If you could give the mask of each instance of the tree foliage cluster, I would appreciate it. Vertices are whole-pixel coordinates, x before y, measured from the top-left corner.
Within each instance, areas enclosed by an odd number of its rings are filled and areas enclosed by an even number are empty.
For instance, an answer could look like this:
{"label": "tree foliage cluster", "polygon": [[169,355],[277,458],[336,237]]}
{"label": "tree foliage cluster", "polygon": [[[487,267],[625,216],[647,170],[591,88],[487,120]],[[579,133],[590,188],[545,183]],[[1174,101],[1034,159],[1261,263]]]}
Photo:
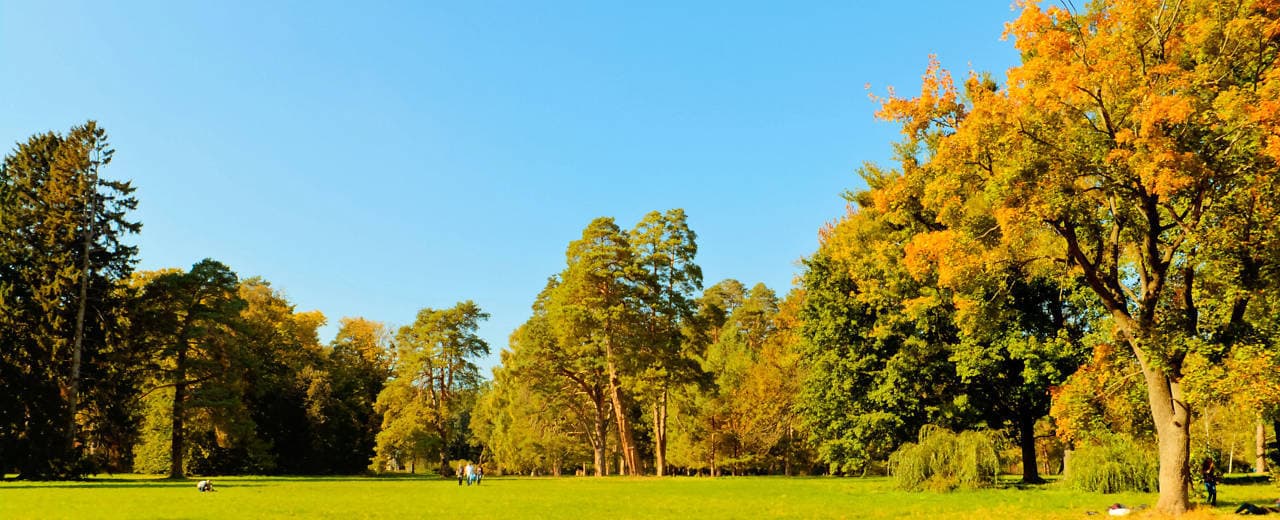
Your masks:
{"label": "tree foliage cluster", "polygon": [[320,345],[316,331],[326,320],[319,312],[298,312],[284,295],[259,278],[240,279],[227,265],[206,259],[186,269],[135,272],[138,250],[127,241],[141,226],[129,216],[137,204],[131,183],[109,179],[104,172],[114,153],[102,128],[91,121],[64,134],[42,132],[17,145],[0,166],[0,387],[0,471],[34,479],[76,478],[90,472],[140,470],[167,474],[250,472],[316,473],[357,472],[368,466],[382,418],[374,406],[392,371],[391,341],[384,325],[357,318],[345,319],[332,345]]}
{"label": "tree foliage cluster", "polygon": [[532,317],[514,332],[489,390],[480,398],[473,416],[474,431],[504,471],[559,474],[568,469],[598,475],[609,474],[615,456],[620,474],[663,474],[678,470],[709,473],[790,472],[794,462],[805,460],[802,433],[794,403],[801,371],[794,345],[797,306],[793,300],[784,301],[761,283],[749,290],[736,280],[726,280],[702,291],[702,274],[696,262],[696,234],[689,228],[683,210],[649,213],[629,231],[622,231],[611,217],[595,219],[567,249],[565,269],[551,278],[534,303]]}
{"label": "tree foliage cluster", "polygon": [[[850,376],[869,372],[861,364],[882,360],[869,371],[887,378],[895,362],[908,361],[928,374],[933,367],[918,356],[943,347],[956,369],[954,375],[940,368],[928,378],[938,389],[959,383],[961,391],[915,392],[889,403],[927,396],[916,408],[933,422],[952,423],[965,404],[940,396],[973,396],[971,363],[1005,360],[1023,364],[1024,370],[988,372],[1038,397],[1070,372],[1052,369],[1054,356],[1071,361],[1084,348],[1107,343],[1125,352],[1108,364],[1135,367],[1144,407],[1158,440],[1160,510],[1175,515],[1187,510],[1192,424],[1196,407],[1223,398],[1235,379],[1226,367],[1273,373],[1279,215],[1276,211],[1280,128],[1280,5],[1271,0],[1211,1],[1112,0],[1043,8],[1034,1],[1019,2],[1020,15],[1005,30],[1023,57],[1002,83],[975,72],[958,85],[935,61],[927,69],[919,97],[884,97],[880,116],[901,124],[906,139],[897,146],[897,169],[864,168],[869,190],[851,195],[856,209],[825,232],[822,248],[809,262],[807,290],[833,283],[816,273],[833,272],[848,282],[813,302],[841,302],[833,308],[814,308],[816,326],[807,336],[824,348],[810,351],[815,360],[842,344],[866,346],[868,354],[842,358]],[[896,422],[873,414],[880,406],[863,406],[839,432],[892,428]],[[1272,376],[1246,381],[1257,413],[1267,413]],[[843,393],[874,404],[904,385],[865,386]],[[872,447],[855,434],[824,449],[824,456]],[[1078,399],[1062,407],[1124,407],[1123,399]],[[818,410],[815,432],[842,419],[837,412]],[[1066,427],[1081,434],[1100,426],[1078,421]],[[817,343],[835,336],[849,340]]]}

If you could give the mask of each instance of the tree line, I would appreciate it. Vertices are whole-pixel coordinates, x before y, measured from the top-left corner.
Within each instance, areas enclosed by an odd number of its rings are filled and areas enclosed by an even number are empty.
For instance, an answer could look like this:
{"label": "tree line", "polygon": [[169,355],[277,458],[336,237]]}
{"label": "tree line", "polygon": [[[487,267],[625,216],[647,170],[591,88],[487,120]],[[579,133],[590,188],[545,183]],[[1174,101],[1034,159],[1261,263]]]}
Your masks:
{"label": "tree line", "polygon": [[847,213],[819,231],[819,245],[786,295],[728,279],[704,288],[694,233],[681,209],[650,213],[627,231],[607,216],[593,220],[567,248],[564,266],[535,298],[529,319],[513,332],[490,381],[474,363],[490,349],[475,333],[486,314],[471,302],[420,312],[413,324],[397,329],[361,319],[345,320],[335,341],[322,346],[314,333],[324,317],[298,311],[263,279],[243,279],[211,259],[184,270],[135,273],[132,185],[101,176],[113,153],[95,123],[33,137],[5,157],[0,185],[0,378],[12,392],[0,398],[0,469],[38,478],[79,475],[93,467],[183,471],[336,472],[438,465],[441,472],[464,457],[519,473],[666,474],[843,473],[882,472],[900,447],[947,430],[984,430],[1007,442],[1026,482],[1038,482],[1044,459],[1093,445],[1134,446],[1158,458],[1159,510],[1176,514],[1186,510],[1193,456],[1228,457],[1222,428],[1254,433],[1250,452],[1261,460],[1268,423],[1280,418],[1280,354],[1275,347],[1280,315],[1280,174],[1280,8],[1266,1],[1162,3],[1145,0],[1112,0],[1077,9],[1024,3],[1006,31],[1023,57],[1002,82],[973,71],[960,83],[932,59],[917,97],[879,97],[880,117],[903,128],[891,166],[868,164],[859,171],[867,188],[846,193]]}
{"label": "tree line", "polygon": [[[638,233],[621,234],[610,221],[597,221],[569,249],[566,267],[535,302],[532,318],[514,334],[480,416],[489,418],[476,429],[507,465],[557,470],[567,460],[601,468],[600,445],[621,457],[621,472],[638,472],[634,450],[648,451],[653,472],[663,474],[669,462],[685,469],[736,467],[758,472],[799,461],[825,464],[832,472],[866,471],[921,432],[983,428],[1005,432],[1018,446],[1024,480],[1036,482],[1039,438],[1052,437],[1065,448],[1109,443],[1115,433],[1156,454],[1160,510],[1177,515],[1187,509],[1193,457],[1227,457],[1215,428],[1242,421],[1256,426],[1252,452],[1261,460],[1267,421],[1276,419],[1277,329],[1280,127],[1280,13],[1274,2],[1169,2],[1114,0],[1077,8],[1024,2],[1006,31],[1023,58],[1002,83],[978,71],[958,83],[934,59],[926,70],[919,97],[881,97],[879,116],[902,127],[892,167],[869,164],[860,171],[868,188],[847,194],[848,214],[820,231],[820,249],[806,259],[800,281],[763,329],[755,328],[742,306],[715,307],[724,285],[663,300],[689,303],[690,314],[653,312]],[[770,343],[795,366],[765,360]],[[745,376],[762,364],[779,369],[771,378]],[[743,388],[764,385],[779,399],[765,400]],[[767,425],[752,417],[780,406]],[[751,342],[751,333],[767,329],[770,341]],[[651,329],[670,333],[655,341]]]}
{"label": "tree line", "polygon": [[[441,341],[460,341],[461,356],[483,355],[489,347],[474,337],[475,321],[487,317],[468,301],[446,310],[423,309],[417,322],[395,333],[383,322],[344,317],[332,342],[321,345],[317,331],[327,319],[317,311],[300,311],[265,279],[240,277],[224,263],[206,258],[187,269],[135,270],[139,251],[128,239],[142,228],[130,215],[137,205],[132,183],[110,179],[105,170],[113,154],[105,131],[92,120],[63,134],[45,131],[17,144],[0,165],[0,388],[0,472],[31,479],[71,479],[98,472],[140,471],[171,475],[246,473],[324,474],[365,472],[379,453],[383,460],[401,461],[407,444],[448,444],[458,457],[473,456],[463,428],[450,425],[463,394],[479,386],[477,370],[454,355],[435,352]],[[436,387],[444,394],[427,410],[404,401],[404,385],[437,373],[447,374]],[[432,426],[432,440],[415,438],[422,421]]]}

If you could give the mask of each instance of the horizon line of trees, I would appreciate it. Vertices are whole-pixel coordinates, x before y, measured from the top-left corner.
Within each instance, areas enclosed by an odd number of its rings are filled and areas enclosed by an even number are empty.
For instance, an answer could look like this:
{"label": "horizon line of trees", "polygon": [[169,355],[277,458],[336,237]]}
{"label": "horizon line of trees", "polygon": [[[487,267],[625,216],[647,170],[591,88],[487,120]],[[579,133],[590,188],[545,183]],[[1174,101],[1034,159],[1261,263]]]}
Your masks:
{"label": "horizon line of trees", "polygon": [[38,134],[6,156],[0,174],[0,380],[10,392],[0,398],[0,471],[18,470],[26,478],[68,478],[99,468],[215,472],[415,471],[420,461],[447,475],[457,459],[477,460],[514,473],[650,474],[877,473],[898,450],[950,445],[940,430],[987,430],[1030,483],[1076,447],[1150,451],[1159,488],[1158,510],[1175,515],[1187,511],[1194,464],[1207,458],[1251,460],[1262,471],[1268,426],[1280,420],[1280,39],[1280,7],[1269,1],[1163,3],[1146,0],[1107,0],[1078,9],[1025,3],[1007,31],[1023,58],[1004,84],[979,71],[960,82],[931,58],[918,97],[879,97],[879,117],[902,126],[891,167],[867,164],[859,172],[867,188],[846,193],[847,213],[819,231],[819,245],[786,295],[727,279],[704,289],[694,233],[681,209],[650,213],[628,231],[606,216],[591,221],[533,303],[529,319],[513,332],[492,381],[484,381],[473,361],[490,350],[474,331],[487,314],[468,301],[449,309],[427,309],[395,333],[377,323],[351,319],[328,347],[315,337],[319,314],[299,312],[264,280],[240,278],[226,266],[208,259],[189,269],[136,273],[132,186],[99,175],[113,153],[93,121],[63,134]]}

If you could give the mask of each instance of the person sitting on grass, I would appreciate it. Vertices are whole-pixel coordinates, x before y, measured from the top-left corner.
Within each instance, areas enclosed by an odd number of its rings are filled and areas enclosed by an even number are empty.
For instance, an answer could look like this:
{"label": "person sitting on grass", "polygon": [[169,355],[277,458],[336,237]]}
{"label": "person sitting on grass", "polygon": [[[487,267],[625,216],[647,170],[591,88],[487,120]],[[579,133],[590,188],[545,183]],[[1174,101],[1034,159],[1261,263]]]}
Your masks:
{"label": "person sitting on grass", "polygon": [[200,492],[214,492],[215,490],[213,484],[211,480],[202,480],[197,483],[197,490]]}
{"label": "person sitting on grass", "polygon": [[1235,510],[1235,514],[1248,515],[1263,515],[1271,513],[1280,513],[1280,499],[1277,499],[1276,503],[1272,506],[1258,506],[1248,503],[1241,503],[1239,507]]}

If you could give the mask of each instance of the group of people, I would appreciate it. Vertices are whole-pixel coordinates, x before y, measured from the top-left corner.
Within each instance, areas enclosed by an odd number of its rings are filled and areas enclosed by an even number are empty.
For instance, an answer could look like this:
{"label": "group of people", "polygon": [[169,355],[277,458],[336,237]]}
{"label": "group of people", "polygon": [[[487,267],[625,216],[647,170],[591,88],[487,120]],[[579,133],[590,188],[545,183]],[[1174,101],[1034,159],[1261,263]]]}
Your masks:
{"label": "group of people", "polygon": [[479,485],[483,477],[483,467],[478,465],[474,465],[468,462],[464,464],[460,462],[457,469],[458,486],[461,486],[465,481],[468,486],[472,484]]}

